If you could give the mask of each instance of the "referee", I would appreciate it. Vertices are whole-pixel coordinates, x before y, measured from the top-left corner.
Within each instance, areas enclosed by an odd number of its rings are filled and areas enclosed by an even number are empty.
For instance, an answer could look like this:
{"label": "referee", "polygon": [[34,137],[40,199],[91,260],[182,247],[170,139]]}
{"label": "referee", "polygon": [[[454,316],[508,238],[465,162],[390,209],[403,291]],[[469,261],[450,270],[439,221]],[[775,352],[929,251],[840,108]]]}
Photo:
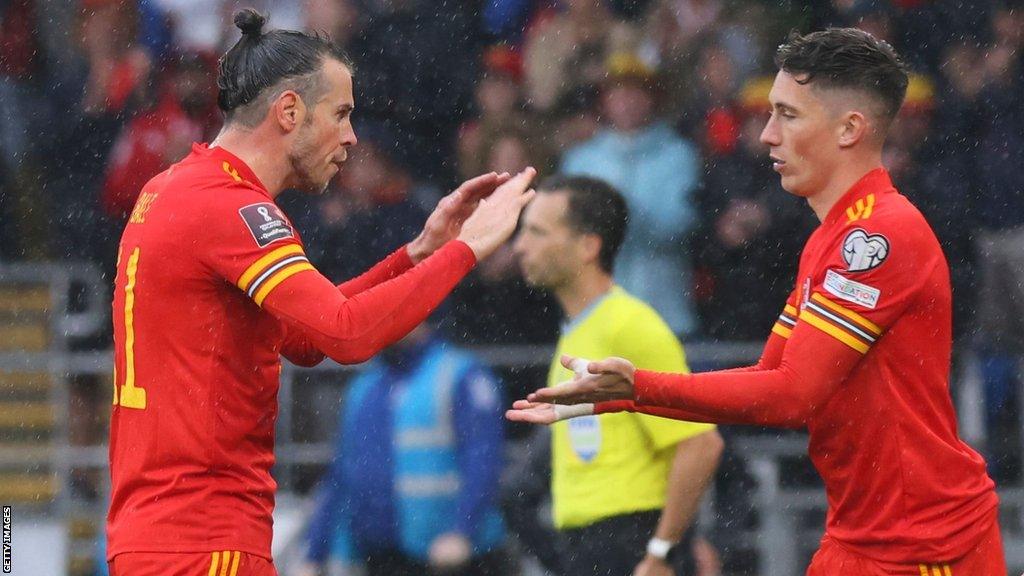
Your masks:
{"label": "referee", "polygon": [[[555,525],[564,537],[567,576],[658,576],[694,574],[691,525],[706,485],[716,470],[724,443],[713,425],[674,421],[631,412],[577,418],[555,424],[552,431],[552,498]],[[543,183],[524,213],[522,228],[515,245],[527,283],[553,291],[567,316],[548,377],[549,386],[568,379],[573,375],[558,362],[561,354],[594,358],[625,356],[654,371],[687,372],[682,345],[656,311],[612,282],[613,263],[626,231],[627,210],[624,198],[604,181],[585,177],[556,177]]]}

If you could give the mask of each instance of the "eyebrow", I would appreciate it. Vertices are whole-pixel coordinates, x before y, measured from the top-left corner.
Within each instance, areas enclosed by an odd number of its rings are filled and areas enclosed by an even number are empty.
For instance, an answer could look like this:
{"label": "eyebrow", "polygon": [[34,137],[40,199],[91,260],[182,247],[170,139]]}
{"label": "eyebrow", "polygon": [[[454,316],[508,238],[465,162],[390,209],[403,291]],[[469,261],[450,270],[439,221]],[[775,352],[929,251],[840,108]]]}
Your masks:
{"label": "eyebrow", "polygon": [[799,109],[787,103],[783,102],[776,102],[771,104],[771,109],[777,109],[784,110],[794,112],[798,111]]}
{"label": "eyebrow", "polygon": [[338,112],[350,112],[354,110],[355,106],[351,104],[346,103],[339,106],[337,109]]}

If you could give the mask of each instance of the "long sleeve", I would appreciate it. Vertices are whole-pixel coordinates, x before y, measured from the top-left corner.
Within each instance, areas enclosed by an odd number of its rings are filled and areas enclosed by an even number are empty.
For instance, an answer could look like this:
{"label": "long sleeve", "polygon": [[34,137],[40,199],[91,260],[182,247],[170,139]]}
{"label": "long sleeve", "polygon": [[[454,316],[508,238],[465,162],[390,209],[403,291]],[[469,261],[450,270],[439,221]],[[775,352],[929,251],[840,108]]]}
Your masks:
{"label": "long sleeve", "polygon": [[388,256],[383,260],[361,275],[346,281],[337,287],[346,297],[350,298],[375,286],[396,277],[414,267],[407,250],[407,246],[403,245]]}
{"label": "long sleeve", "polygon": [[696,418],[708,422],[776,426],[797,428],[806,425],[807,419],[823,406],[861,358],[862,354],[806,323],[801,323],[793,330],[778,367],[760,370],[711,372],[692,375],[677,375],[637,370],[635,377],[635,406],[641,410],[650,407],[672,408],[683,411],[689,419]]}
{"label": "long sleeve", "polygon": [[364,361],[404,336],[431,313],[475,264],[475,258],[469,246],[453,240],[418,265],[391,279],[363,291],[348,299],[325,278],[310,267],[287,276],[263,297],[262,305],[278,318],[304,332],[316,347],[334,360],[343,363],[356,363]]}
{"label": "long sleeve", "polygon": [[[755,365],[728,369],[715,372],[717,374],[734,374],[759,372],[778,368],[781,364],[788,337],[791,333],[788,322],[795,324],[794,307],[787,303],[786,308],[768,338],[759,360]],[[632,400],[620,400],[595,403],[595,414],[622,412],[634,412],[667,418],[695,422],[727,424],[737,424],[742,422],[711,417],[710,415],[672,407],[645,405],[638,405]],[[790,300],[795,299],[795,295],[791,295]]]}
{"label": "long sleeve", "polygon": [[[357,294],[402,274],[413,266],[406,247],[403,246],[361,275],[338,285],[338,289],[344,296],[351,298]],[[296,365],[308,367],[317,365],[326,357],[304,333],[297,329],[285,326],[286,334],[281,351],[283,356]]]}

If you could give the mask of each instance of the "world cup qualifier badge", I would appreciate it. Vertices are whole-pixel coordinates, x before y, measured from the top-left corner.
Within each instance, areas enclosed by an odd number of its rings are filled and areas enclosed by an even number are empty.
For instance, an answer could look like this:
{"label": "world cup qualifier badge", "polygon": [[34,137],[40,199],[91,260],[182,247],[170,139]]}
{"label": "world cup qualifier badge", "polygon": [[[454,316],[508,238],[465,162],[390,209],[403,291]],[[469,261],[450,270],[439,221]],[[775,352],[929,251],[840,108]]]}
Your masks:
{"label": "world cup qualifier badge", "polygon": [[275,241],[293,237],[294,233],[290,223],[277,206],[271,203],[259,203],[243,207],[238,211],[248,227],[259,247],[264,247]]}
{"label": "world cup qualifier badge", "polygon": [[847,270],[851,272],[859,272],[874,269],[883,263],[889,255],[890,244],[887,238],[880,234],[870,234],[861,228],[857,228],[849,233],[843,241],[842,256],[847,266]]}

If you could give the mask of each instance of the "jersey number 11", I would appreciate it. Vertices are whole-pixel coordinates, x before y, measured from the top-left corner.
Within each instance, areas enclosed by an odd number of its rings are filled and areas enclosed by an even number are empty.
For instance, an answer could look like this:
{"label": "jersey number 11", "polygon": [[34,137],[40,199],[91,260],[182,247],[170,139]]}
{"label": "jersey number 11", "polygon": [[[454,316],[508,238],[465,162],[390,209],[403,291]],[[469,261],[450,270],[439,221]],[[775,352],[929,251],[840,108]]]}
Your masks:
{"label": "jersey number 11", "polygon": [[119,405],[126,408],[145,409],[147,400],[145,388],[135,386],[135,369],[134,346],[135,342],[134,325],[134,316],[135,290],[140,249],[136,247],[130,254],[126,267],[126,279],[123,311],[125,366],[124,382],[119,385],[116,360],[114,370],[114,382],[113,405]]}

